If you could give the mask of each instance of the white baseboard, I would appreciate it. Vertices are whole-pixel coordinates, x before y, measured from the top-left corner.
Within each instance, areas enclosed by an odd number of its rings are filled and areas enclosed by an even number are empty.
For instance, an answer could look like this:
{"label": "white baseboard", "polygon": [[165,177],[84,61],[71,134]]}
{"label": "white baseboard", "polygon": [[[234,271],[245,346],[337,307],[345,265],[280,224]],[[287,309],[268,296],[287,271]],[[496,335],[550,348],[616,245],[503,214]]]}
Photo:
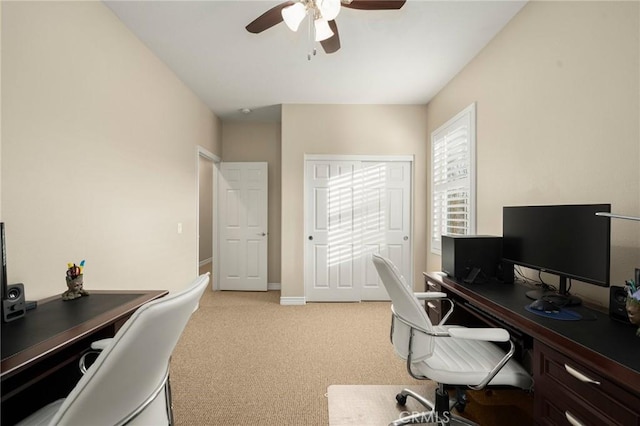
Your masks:
{"label": "white baseboard", "polygon": [[199,262],[199,267],[202,267],[212,262],[212,258],[210,256],[210,258],[203,260]]}
{"label": "white baseboard", "polygon": [[306,304],[305,299],[305,297],[281,297],[280,300],[280,305],[292,306],[295,305],[304,305]]}
{"label": "white baseboard", "polygon": [[281,284],[279,283],[268,283],[267,291],[268,290],[270,291],[275,290],[281,290]]}

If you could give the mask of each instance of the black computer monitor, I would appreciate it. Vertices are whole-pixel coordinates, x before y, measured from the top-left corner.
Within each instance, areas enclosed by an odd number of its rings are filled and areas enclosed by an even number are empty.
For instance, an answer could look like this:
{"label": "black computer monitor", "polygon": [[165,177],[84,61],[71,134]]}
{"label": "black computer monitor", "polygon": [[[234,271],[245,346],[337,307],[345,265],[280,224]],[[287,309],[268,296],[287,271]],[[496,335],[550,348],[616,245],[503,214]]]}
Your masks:
{"label": "black computer monitor", "polygon": [[[609,287],[610,263],[610,221],[607,217],[596,216],[596,212],[611,212],[611,204],[587,204],[581,205],[507,206],[503,208],[503,259],[514,264],[554,274],[559,276],[559,287],[554,301],[561,304],[575,305],[581,303],[579,298],[567,294],[567,279],[574,279],[587,283],[605,287]],[[549,296],[549,292],[544,293],[533,291],[526,294],[531,298],[536,299],[545,296]]]}

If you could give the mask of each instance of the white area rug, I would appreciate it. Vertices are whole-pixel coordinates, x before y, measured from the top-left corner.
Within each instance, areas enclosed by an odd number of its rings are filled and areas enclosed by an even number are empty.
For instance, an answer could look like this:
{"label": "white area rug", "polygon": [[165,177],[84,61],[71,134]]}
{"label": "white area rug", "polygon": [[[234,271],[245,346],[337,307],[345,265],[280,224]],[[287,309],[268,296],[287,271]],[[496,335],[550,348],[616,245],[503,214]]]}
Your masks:
{"label": "white area rug", "polygon": [[[391,422],[405,415],[415,412],[423,412],[428,410],[412,398],[408,398],[405,408],[396,404],[395,395],[403,389],[408,388],[433,401],[436,384],[428,380],[424,385],[333,385],[328,388],[328,398],[329,426],[386,426]],[[528,425],[533,425],[533,395],[524,391],[508,389],[475,391],[467,390],[468,403],[463,415],[467,419],[483,425],[499,426]],[[451,424],[459,424],[454,419]]]}
{"label": "white area rug", "polygon": [[402,407],[396,403],[395,397],[403,388],[408,388],[432,400],[435,389],[435,384],[431,382],[424,385],[329,385],[328,392],[329,426],[385,426],[407,412],[426,411],[424,407],[412,398],[408,398],[406,406]]}

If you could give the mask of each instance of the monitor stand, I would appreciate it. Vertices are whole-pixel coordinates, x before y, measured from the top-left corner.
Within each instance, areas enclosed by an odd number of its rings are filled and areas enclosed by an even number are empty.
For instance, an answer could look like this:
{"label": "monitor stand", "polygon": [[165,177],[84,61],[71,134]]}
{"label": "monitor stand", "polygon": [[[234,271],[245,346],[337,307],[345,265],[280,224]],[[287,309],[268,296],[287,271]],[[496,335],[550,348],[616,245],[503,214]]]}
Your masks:
{"label": "monitor stand", "polygon": [[536,300],[544,298],[546,300],[551,302],[557,306],[561,307],[568,306],[576,306],[581,305],[582,301],[579,297],[569,294],[566,288],[566,277],[560,275],[559,289],[557,292],[550,289],[549,285],[542,288],[544,289],[527,291],[526,295],[529,299]]}

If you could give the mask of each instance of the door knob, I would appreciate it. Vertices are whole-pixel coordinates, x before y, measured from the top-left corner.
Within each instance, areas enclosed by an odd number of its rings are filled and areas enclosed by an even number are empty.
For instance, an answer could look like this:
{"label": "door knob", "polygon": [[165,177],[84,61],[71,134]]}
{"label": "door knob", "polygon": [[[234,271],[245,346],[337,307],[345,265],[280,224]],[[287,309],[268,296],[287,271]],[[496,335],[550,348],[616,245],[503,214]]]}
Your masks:
{"label": "door knob", "polygon": [[309,240],[313,240],[313,236],[309,236],[308,238]]}
{"label": "door knob", "polygon": [[261,233],[255,234],[261,236],[266,236],[267,234],[263,232]]}
{"label": "door knob", "polygon": [[408,236],[404,236],[403,240],[406,241],[408,240]]}

